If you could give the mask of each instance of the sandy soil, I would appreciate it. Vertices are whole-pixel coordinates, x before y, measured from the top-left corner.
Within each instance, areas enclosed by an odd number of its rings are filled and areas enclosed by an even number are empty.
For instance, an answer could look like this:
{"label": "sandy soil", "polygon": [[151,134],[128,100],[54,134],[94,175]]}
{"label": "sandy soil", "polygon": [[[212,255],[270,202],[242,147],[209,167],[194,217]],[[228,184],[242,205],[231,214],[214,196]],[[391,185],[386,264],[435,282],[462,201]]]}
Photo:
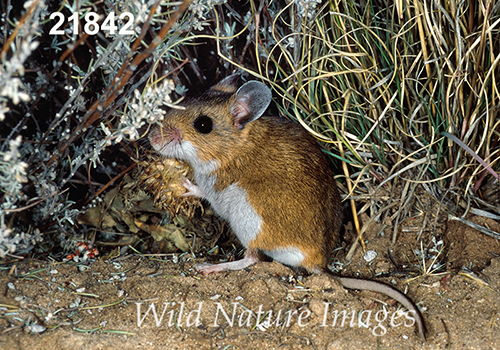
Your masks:
{"label": "sandy soil", "polygon": [[[87,266],[67,262],[13,261],[1,264],[0,281],[0,349],[11,349],[297,349],[500,349],[500,257],[500,243],[457,222],[447,222],[442,236],[446,249],[437,257],[449,264],[444,274],[417,274],[418,278],[406,283],[410,276],[399,273],[380,279],[406,292],[421,309],[429,329],[427,341],[420,339],[408,320],[398,314],[399,306],[386,297],[372,293],[347,291],[324,275],[298,276],[289,269],[275,262],[262,262],[245,270],[205,276],[196,273],[193,268],[194,259],[186,254],[178,258],[171,255],[165,259],[128,255],[105,261],[97,261]],[[403,235],[394,246],[388,237],[376,237],[377,227],[366,234],[367,248],[375,250],[379,254],[370,264],[363,260],[361,251],[356,253],[352,262],[344,268],[343,274],[369,277],[376,273],[396,270],[388,255],[388,248],[398,264],[403,263],[419,245],[411,234]],[[335,313],[347,313],[344,326],[340,315],[334,326]],[[470,274],[459,271],[463,265],[475,272]]]}

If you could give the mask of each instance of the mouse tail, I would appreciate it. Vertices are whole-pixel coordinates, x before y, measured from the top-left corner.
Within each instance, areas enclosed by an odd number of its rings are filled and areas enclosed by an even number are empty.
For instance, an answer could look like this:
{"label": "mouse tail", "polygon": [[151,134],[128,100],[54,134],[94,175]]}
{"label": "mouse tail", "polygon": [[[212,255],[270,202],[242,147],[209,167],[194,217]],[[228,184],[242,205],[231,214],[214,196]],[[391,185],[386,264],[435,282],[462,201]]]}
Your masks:
{"label": "mouse tail", "polygon": [[414,316],[420,336],[425,340],[427,331],[423,317],[418,308],[410,298],[400,291],[393,287],[385,283],[366,279],[362,279],[347,277],[343,277],[335,275],[330,271],[325,269],[324,272],[330,275],[340,282],[342,286],[348,289],[352,289],[367,290],[384,294],[404,305]]}

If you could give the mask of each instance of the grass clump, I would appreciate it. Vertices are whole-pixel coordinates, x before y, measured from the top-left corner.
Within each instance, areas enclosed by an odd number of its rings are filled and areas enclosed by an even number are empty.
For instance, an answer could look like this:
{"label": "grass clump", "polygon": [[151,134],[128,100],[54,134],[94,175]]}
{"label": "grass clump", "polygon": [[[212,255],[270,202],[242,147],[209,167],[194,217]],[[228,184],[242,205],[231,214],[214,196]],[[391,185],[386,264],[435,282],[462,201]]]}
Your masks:
{"label": "grass clump", "polygon": [[465,217],[471,207],[482,208],[498,213],[499,127],[498,108],[500,100],[498,85],[500,46],[499,42],[500,4],[486,1],[472,3],[456,2],[418,2],[407,3],[379,1],[358,2],[333,0],[322,4],[298,20],[293,19],[300,5],[291,2],[272,23],[276,46],[262,48],[268,57],[263,66],[264,78],[270,82],[281,97],[282,112],[300,123],[324,143],[331,156],[346,163],[344,174],[345,191],[350,198],[368,200],[373,215],[394,202],[399,202],[398,210],[386,212],[395,224],[393,236],[395,241],[399,223],[407,217],[422,215],[426,211],[415,197],[416,193],[428,192],[444,212]]}

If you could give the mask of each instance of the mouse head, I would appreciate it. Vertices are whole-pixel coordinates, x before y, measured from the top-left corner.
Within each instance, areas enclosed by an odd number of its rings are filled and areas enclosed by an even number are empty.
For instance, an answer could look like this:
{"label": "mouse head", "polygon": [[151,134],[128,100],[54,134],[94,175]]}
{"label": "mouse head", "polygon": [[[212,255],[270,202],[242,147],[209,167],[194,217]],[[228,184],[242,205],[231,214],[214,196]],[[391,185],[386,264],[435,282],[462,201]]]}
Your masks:
{"label": "mouse head", "polygon": [[239,77],[232,75],[210,89],[198,98],[186,101],[183,105],[184,109],[173,109],[168,112],[161,126],[156,127],[151,130],[149,137],[151,144],[156,151],[168,158],[176,158],[188,161],[195,171],[210,172],[214,171],[219,165],[243,152],[252,135],[253,124],[264,114],[272,99],[272,94],[268,87],[261,82],[249,81],[238,89],[236,84]]}

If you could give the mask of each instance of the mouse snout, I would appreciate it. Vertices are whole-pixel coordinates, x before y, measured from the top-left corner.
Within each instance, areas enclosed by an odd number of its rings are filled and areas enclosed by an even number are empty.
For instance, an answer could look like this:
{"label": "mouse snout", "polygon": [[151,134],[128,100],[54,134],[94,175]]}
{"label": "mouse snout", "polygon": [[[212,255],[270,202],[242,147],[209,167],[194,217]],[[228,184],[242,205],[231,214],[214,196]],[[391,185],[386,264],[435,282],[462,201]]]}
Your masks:
{"label": "mouse snout", "polygon": [[151,130],[148,137],[153,148],[158,151],[164,147],[170,144],[179,144],[182,140],[182,136],[180,130],[174,127],[170,126],[164,126],[162,127],[158,127]]}

